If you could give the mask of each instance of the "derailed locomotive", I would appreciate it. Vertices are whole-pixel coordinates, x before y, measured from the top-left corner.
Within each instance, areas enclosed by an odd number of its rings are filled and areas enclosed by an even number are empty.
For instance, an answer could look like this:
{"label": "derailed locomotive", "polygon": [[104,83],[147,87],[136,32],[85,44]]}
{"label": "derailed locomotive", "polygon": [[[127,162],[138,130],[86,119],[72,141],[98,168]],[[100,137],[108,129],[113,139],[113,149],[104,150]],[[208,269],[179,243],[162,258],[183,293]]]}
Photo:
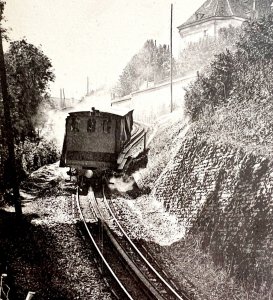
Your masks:
{"label": "derailed locomotive", "polygon": [[76,170],[78,173],[83,174],[85,170],[106,170],[119,171],[123,170],[128,158],[131,148],[143,138],[145,150],[145,143],[146,133],[143,128],[132,135],[133,127],[133,109],[115,109],[111,108],[102,110],[97,110],[94,108],[90,111],[71,112],[66,119],[66,129],[60,163],[60,167],[69,167]]}

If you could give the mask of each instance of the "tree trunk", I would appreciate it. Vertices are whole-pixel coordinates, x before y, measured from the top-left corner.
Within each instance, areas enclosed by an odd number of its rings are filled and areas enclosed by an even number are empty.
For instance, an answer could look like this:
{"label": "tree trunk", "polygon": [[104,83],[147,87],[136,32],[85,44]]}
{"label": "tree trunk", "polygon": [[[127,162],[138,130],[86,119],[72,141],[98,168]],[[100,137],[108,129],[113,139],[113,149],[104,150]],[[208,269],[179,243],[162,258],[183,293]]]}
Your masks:
{"label": "tree trunk", "polygon": [[13,197],[16,215],[20,218],[22,214],[22,210],[19,189],[19,183],[16,170],[15,152],[14,141],[14,135],[12,127],[11,115],[10,108],[10,98],[8,94],[8,90],[5,64],[3,48],[2,39],[2,30],[0,26],[0,72],[1,88],[3,100],[4,114],[4,129],[7,145],[8,146],[9,164],[12,182],[13,193]]}

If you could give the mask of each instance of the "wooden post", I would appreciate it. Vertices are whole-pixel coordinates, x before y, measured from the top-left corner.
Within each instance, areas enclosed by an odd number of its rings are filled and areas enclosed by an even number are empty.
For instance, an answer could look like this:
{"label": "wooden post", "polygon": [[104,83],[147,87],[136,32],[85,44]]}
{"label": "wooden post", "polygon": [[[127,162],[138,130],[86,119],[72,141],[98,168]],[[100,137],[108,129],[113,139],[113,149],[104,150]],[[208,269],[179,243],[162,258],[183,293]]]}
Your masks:
{"label": "wooden post", "polygon": [[[15,208],[16,216],[20,218],[22,214],[22,210],[20,196],[19,187],[19,183],[16,170],[15,148],[14,145],[14,136],[12,124],[11,115],[10,102],[11,98],[8,93],[8,88],[6,74],[6,70],[4,56],[2,40],[2,26],[0,26],[0,66],[1,88],[3,101],[4,113],[4,129],[7,145],[8,146],[9,164],[11,175],[13,194],[13,199]],[[3,11],[1,11],[0,22],[2,19],[2,15]]]}
{"label": "wooden post", "polygon": [[172,51],[172,46],[173,48],[172,42],[173,44],[172,31],[173,15],[173,4],[171,4],[171,16],[170,33],[170,81],[171,103],[171,113],[173,110],[173,68]]}
{"label": "wooden post", "polygon": [[147,132],[145,130],[144,137],[144,152],[146,149],[146,136]]}

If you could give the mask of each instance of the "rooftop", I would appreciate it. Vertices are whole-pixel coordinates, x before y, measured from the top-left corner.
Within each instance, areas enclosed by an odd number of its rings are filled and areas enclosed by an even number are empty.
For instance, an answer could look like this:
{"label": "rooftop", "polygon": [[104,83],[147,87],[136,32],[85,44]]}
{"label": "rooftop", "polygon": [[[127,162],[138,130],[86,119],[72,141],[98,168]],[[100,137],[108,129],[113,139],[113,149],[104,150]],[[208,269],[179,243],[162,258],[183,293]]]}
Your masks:
{"label": "rooftop", "polygon": [[[134,110],[132,109],[121,107],[117,108],[109,107],[105,107],[101,109],[96,109],[95,107],[95,110],[100,112],[103,113],[111,114],[119,116],[121,116],[121,117],[126,115],[130,112]],[[71,115],[75,114],[79,114],[83,115],[87,114],[89,115],[91,113],[92,109],[89,110],[91,111],[76,111],[68,113]]]}
{"label": "rooftop", "polygon": [[214,17],[238,17],[244,19],[249,18],[254,9],[257,11],[259,17],[266,15],[270,12],[270,7],[272,3],[272,0],[207,0],[188,20],[178,27],[180,29],[187,27],[191,24]]}

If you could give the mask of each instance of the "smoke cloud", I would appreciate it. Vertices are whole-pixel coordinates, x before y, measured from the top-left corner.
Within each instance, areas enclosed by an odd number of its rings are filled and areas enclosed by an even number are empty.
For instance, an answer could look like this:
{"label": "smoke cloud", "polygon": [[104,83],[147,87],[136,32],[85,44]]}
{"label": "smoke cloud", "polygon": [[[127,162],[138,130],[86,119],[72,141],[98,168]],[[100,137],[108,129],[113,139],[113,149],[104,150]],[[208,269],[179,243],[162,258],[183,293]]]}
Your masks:
{"label": "smoke cloud", "polygon": [[[45,121],[40,120],[43,125],[42,126],[41,135],[45,138],[50,141],[54,141],[61,151],[63,143],[65,131],[65,122],[66,118],[70,112],[81,111],[90,111],[93,106],[98,109],[102,109],[102,108],[107,106],[109,107],[111,102],[110,95],[108,91],[102,88],[99,90],[94,92],[91,96],[87,96],[81,100],[78,104],[73,107],[61,109],[59,108],[52,109],[47,108],[43,108],[42,114]],[[60,104],[56,103],[56,107]]]}
{"label": "smoke cloud", "polygon": [[129,191],[133,190],[134,186],[133,188],[135,182],[133,178],[131,177],[111,177],[108,185],[111,190],[116,190],[122,193],[125,193]]}

